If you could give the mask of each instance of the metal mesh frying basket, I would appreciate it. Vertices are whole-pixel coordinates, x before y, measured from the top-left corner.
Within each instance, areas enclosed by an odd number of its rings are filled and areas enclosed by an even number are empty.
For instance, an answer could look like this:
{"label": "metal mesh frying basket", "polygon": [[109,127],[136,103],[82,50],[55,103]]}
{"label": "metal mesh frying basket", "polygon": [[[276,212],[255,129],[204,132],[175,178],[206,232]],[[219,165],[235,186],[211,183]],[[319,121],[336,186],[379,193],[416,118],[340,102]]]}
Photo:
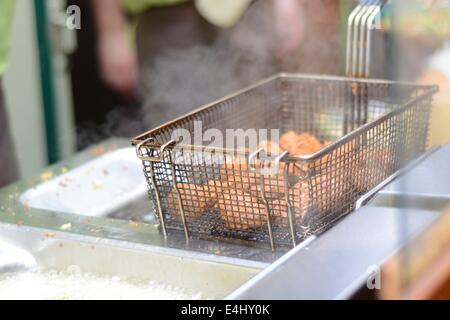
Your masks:
{"label": "metal mesh frying basket", "polygon": [[[299,244],[305,237],[324,231],[340,218],[354,210],[357,199],[423,152],[426,145],[432,97],[438,87],[395,82],[319,76],[279,74],[133,139],[149,185],[149,194],[155,206],[163,233],[183,232],[187,238],[192,236],[226,240],[247,241],[276,247]],[[225,137],[228,129],[278,129],[282,134],[290,131],[312,134],[327,145],[319,151],[309,155],[297,156],[286,153],[269,158],[262,156],[263,150],[233,149],[217,146],[211,147],[209,142],[172,140],[176,133],[202,134],[213,128]],[[274,166],[279,170],[274,174],[268,174],[261,169]]]}

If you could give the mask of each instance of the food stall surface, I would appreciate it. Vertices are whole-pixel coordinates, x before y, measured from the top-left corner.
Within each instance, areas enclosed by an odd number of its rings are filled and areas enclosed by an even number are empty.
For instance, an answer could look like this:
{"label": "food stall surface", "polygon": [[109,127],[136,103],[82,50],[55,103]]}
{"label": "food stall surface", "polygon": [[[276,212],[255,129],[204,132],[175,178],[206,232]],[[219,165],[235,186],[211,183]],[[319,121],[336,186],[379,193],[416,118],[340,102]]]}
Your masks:
{"label": "food stall surface", "polygon": [[[40,284],[44,278],[56,277],[55,283],[71,283],[64,276],[73,269],[80,270],[80,276],[87,276],[93,286],[118,276],[125,286],[137,283],[133,288],[138,291],[129,298],[139,295],[151,300],[155,296],[141,286],[154,280],[162,288],[168,286],[198,298],[222,298],[231,292],[279,257],[284,252],[273,253],[269,250],[195,239],[188,242],[181,236],[173,235],[166,240],[160,233],[156,221],[148,217],[151,206],[146,194],[145,182],[138,160],[129,157],[129,142],[121,139],[113,139],[79,154],[73,158],[51,167],[35,177],[21,181],[0,191],[0,240],[30,253],[36,260],[40,272],[33,275],[17,275],[15,279],[19,283],[30,280],[30,284]],[[5,275],[2,282],[3,288],[12,282],[11,275]],[[120,288],[118,282],[112,287]]]}
{"label": "food stall surface", "polygon": [[[439,211],[448,202],[442,201],[432,206],[405,209],[391,204],[377,202],[376,198],[365,207],[347,217],[321,236],[309,238],[293,250],[277,250],[274,254],[270,249],[206,240],[192,239],[186,242],[183,235],[171,233],[168,238],[163,238],[155,220],[148,218],[152,215],[143,184],[144,177],[133,171],[128,142],[123,140],[111,140],[52,167],[34,178],[19,182],[0,191],[0,241],[30,254],[36,261],[36,267],[25,272],[0,275],[1,298],[92,299],[153,299],[176,298],[189,299],[226,298],[231,299],[246,298],[251,299],[348,298],[365,286],[369,268],[380,264],[439,218]],[[114,161],[127,163],[128,180],[136,176],[136,183],[124,180],[128,185],[119,191],[110,189],[110,183],[120,186],[124,167]],[[450,147],[440,149],[421,162],[447,152]],[[58,201],[57,194],[68,190],[72,196],[64,195],[66,201]],[[44,293],[39,297],[33,296],[32,286],[37,286]],[[47,194],[56,200],[46,203]],[[83,210],[89,202],[89,215]],[[110,168],[106,174],[102,164]],[[116,199],[107,200],[108,194]],[[97,193],[99,201],[91,195]]]}

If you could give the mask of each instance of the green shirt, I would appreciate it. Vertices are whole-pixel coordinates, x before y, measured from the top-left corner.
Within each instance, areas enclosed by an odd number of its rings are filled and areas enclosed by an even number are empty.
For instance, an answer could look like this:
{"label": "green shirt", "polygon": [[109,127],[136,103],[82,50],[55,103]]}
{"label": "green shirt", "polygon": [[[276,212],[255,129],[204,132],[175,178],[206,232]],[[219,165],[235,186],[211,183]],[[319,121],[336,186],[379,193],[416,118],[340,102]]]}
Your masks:
{"label": "green shirt", "polygon": [[148,8],[153,7],[167,6],[174,5],[188,1],[186,0],[121,0],[122,6],[129,12],[134,14],[139,13],[143,11]]}
{"label": "green shirt", "polygon": [[10,40],[12,24],[14,10],[15,4],[15,0],[0,0],[0,77],[4,73],[7,67],[8,57],[8,53],[10,45]]}

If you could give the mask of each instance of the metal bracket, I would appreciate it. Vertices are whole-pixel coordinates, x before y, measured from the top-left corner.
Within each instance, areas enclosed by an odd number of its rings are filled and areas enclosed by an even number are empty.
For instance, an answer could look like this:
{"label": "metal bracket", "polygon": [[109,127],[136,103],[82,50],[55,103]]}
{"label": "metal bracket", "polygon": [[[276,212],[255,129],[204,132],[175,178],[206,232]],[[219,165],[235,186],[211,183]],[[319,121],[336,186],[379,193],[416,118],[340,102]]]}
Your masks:
{"label": "metal bracket", "polygon": [[136,154],[139,159],[143,161],[158,162],[159,162],[163,161],[164,157],[164,153],[166,149],[170,147],[174,147],[177,143],[177,141],[175,140],[171,140],[165,144],[160,147],[160,151],[159,156],[153,157],[143,156],[141,150],[142,147],[146,144],[151,142],[155,142],[155,138],[151,137],[136,145]]}
{"label": "metal bracket", "polygon": [[177,183],[176,174],[176,168],[174,159],[172,158],[171,164],[172,170],[172,174],[173,188],[175,191],[177,195],[178,204],[184,232],[185,236],[187,242],[189,242],[190,234],[189,236],[189,231],[186,218],[186,214],[184,210],[184,207],[180,190]]}
{"label": "metal bracket", "polygon": [[[266,209],[266,217],[269,235],[270,243],[272,251],[275,251],[275,243],[273,235],[273,228],[271,219],[270,208],[265,192],[265,179],[264,174],[260,174],[260,181],[261,197],[263,202]],[[252,166],[252,163],[256,156],[265,150],[261,148],[249,156],[249,164],[251,171],[255,172],[258,168]],[[280,161],[290,154],[286,151],[274,159],[274,161],[276,168],[279,168]],[[263,160],[260,170],[264,170],[264,164],[265,160]],[[287,184],[287,179],[284,183]]]}
{"label": "metal bracket", "polygon": [[249,163],[249,169],[251,172],[255,172],[259,169],[257,167],[253,165],[254,160],[255,160],[260,153],[264,151],[264,149],[262,148],[259,149],[249,155],[248,161]]}
{"label": "metal bracket", "polygon": [[[264,150],[265,149],[261,148],[249,155],[249,160],[248,158],[249,164],[249,168],[251,172],[256,172],[262,168],[257,168],[253,163],[255,162],[255,158],[257,158]],[[289,155],[287,151],[282,153],[278,156],[274,158],[270,157],[263,159],[263,161],[273,161],[275,168],[279,168],[280,164],[281,161]],[[278,169],[277,171],[276,175],[277,173],[278,175]]]}

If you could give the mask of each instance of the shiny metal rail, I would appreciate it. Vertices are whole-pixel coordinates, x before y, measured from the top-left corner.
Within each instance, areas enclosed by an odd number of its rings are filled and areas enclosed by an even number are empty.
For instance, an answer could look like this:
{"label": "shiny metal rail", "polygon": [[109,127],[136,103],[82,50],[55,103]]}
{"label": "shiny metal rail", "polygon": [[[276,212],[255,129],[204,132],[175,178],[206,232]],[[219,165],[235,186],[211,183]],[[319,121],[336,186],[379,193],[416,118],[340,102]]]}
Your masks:
{"label": "shiny metal rail", "polygon": [[370,74],[371,60],[371,54],[372,34],[373,30],[376,26],[376,22],[380,15],[382,7],[386,4],[386,0],[363,0],[353,11],[348,18],[347,31],[347,42],[346,65],[346,75],[361,78],[368,78]]}

